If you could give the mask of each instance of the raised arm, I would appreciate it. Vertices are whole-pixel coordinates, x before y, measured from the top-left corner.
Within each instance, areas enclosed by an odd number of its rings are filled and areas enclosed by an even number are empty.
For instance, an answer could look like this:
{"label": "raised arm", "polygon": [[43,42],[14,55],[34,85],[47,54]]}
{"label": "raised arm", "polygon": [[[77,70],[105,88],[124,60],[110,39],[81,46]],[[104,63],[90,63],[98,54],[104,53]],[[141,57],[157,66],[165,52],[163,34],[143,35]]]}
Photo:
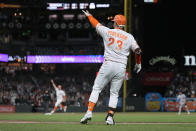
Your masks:
{"label": "raised arm", "polygon": [[87,11],[82,10],[83,12],[88,18],[93,27],[96,28],[97,33],[104,39],[108,34],[108,31],[110,29],[106,27],[99,23],[99,21],[97,20]]}
{"label": "raised arm", "polygon": [[99,23],[98,20],[97,20],[87,11],[82,10],[83,12],[88,18],[90,22],[93,26],[95,29],[96,27]]}
{"label": "raised arm", "polygon": [[54,88],[56,89],[57,88],[55,83],[54,82],[52,78],[51,82]]}

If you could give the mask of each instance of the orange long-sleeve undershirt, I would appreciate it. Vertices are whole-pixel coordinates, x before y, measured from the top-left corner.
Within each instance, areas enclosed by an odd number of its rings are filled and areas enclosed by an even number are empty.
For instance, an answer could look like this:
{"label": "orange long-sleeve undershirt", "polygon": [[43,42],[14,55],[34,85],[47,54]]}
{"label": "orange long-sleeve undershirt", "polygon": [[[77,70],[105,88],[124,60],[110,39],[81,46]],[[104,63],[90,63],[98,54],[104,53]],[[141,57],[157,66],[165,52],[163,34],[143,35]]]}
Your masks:
{"label": "orange long-sleeve undershirt", "polygon": [[88,18],[90,22],[93,26],[95,29],[96,27],[99,23],[98,20],[97,20],[91,15],[89,15]]}

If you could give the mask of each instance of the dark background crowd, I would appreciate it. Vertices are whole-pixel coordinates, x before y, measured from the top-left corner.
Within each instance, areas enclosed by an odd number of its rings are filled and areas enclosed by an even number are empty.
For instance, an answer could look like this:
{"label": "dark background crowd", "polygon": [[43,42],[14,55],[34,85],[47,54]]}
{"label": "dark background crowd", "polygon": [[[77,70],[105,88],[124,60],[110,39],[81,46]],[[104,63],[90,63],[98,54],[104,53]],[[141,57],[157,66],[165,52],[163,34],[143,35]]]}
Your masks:
{"label": "dark background crowd", "polygon": [[[63,89],[66,93],[66,100],[68,106],[76,106],[80,107],[83,106],[87,106],[88,102],[89,95],[92,89],[93,83],[96,76],[96,70],[98,71],[97,65],[95,65],[90,68],[82,69],[86,65],[78,65],[78,68],[71,68],[72,65],[68,65],[63,69],[56,72],[56,65],[43,64],[39,66],[37,71],[31,70],[27,70],[11,67],[6,67],[0,69],[1,78],[0,76],[0,104],[9,105],[31,105],[35,107],[40,107],[44,105],[43,95],[47,89],[50,96],[49,104],[50,108],[54,106],[56,99],[56,93],[51,83],[52,78],[58,86],[60,83],[63,87]],[[101,96],[96,106],[103,106],[104,101],[104,97],[109,96],[108,90],[110,88],[106,87],[101,94]],[[69,67],[71,69],[65,69]]]}
{"label": "dark background crowd", "polygon": [[196,95],[196,78],[194,70],[190,69],[188,70],[176,70],[175,69],[174,76],[171,82],[167,88],[167,90],[165,94],[166,97],[177,97],[175,96],[179,93],[177,92],[182,92],[188,97],[194,98]]}
{"label": "dark background crowd", "polygon": [[[52,107],[54,106],[56,99],[56,94],[54,89],[50,81],[52,79],[55,81],[56,85],[61,84],[63,87],[63,89],[66,93],[66,100],[68,106],[75,106],[79,107],[83,106],[87,106],[89,96],[92,89],[93,83],[100,66],[100,64],[78,64],[77,67],[72,64],[66,64],[62,65],[56,64],[39,64],[32,67],[20,68],[22,67],[14,67],[2,66],[0,69],[1,78],[0,76],[0,104],[7,105],[30,105],[34,107],[42,107],[44,104],[43,95],[47,89],[50,96],[49,102],[49,106]],[[184,70],[180,70],[176,68],[172,70],[174,75],[169,85],[165,87],[164,86],[165,90],[163,94],[164,97],[176,97],[177,93],[181,91],[188,97],[194,98],[196,94],[196,78],[194,74],[194,70],[190,69]],[[100,96],[98,101],[97,106],[107,106],[106,101],[109,96],[109,83],[103,90]],[[138,85],[130,84],[127,91],[128,97],[132,97],[132,93],[138,89],[142,92],[137,91],[137,97],[144,97],[148,91],[141,91],[142,87],[138,87]],[[134,81],[140,78],[136,78],[131,80]],[[120,97],[123,95],[120,91]],[[156,87],[158,89],[162,88]],[[142,81],[139,81],[140,84]]]}

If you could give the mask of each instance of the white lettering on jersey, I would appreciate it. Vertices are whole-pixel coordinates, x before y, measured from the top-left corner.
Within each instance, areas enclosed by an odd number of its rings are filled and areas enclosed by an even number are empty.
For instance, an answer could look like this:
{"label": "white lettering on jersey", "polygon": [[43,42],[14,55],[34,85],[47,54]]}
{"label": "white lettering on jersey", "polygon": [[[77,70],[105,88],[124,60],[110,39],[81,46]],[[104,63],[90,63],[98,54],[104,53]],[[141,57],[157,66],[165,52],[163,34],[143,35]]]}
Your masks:
{"label": "white lettering on jersey", "polygon": [[122,30],[118,29],[110,29],[106,27],[101,25],[102,24],[98,24],[96,28],[97,31],[103,39],[104,43],[105,50],[104,54],[104,58],[107,60],[115,61],[120,63],[127,64],[127,57],[128,57],[130,53],[130,49],[132,49],[132,51],[136,51],[134,50],[140,47],[138,45],[137,43],[132,35]]}

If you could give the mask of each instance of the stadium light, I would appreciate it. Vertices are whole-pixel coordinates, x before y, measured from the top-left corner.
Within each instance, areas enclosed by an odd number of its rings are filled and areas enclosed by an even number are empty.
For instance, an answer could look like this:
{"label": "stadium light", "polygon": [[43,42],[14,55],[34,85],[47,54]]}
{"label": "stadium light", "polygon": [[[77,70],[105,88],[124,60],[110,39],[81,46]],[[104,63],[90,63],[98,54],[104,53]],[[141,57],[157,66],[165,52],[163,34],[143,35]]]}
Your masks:
{"label": "stadium light", "polygon": [[53,26],[54,29],[58,29],[59,28],[59,24],[58,23],[54,23]]}
{"label": "stadium light", "polygon": [[19,30],[20,29],[22,28],[22,24],[21,23],[17,23],[16,26]]}
{"label": "stadium light", "polygon": [[79,5],[80,9],[88,9],[86,8],[90,5],[87,3],[80,3]]}
{"label": "stadium light", "polygon": [[50,29],[51,28],[51,24],[50,23],[46,23],[45,27],[46,29]]}
{"label": "stadium light", "polygon": [[14,29],[14,24],[15,23],[12,22],[8,23],[8,27],[12,29],[13,27]]}
{"label": "stadium light", "polygon": [[74,28],[74,24],[73,23],[69,23],[68,26],[69,29],[73,29]]}
{"label": "stadium light", "polygon": [[64,3],[64,6],[63,6],[65,10],[71,9],[70,8],[70,4],[68,3]]}
{"label": "stadium light", "polygon": [[61,23],[60,28],[62,29],[66,29],[67,26],[66,23]]}
{"label": "stadium light", "polygon": [[77,23],[76,26],[77,29],[81,29],[82,28],[82,24],[81,23]]}
{"label": "stadium light", "polygon": [[90,25],[89,23],[85,23],[84,26],[85,29],[87,29],[91,26]]}
{"label": "stadium light", "polygon": [[77,3],[72,3],[71,5],[71,9],[78,9],[78,7]]}

